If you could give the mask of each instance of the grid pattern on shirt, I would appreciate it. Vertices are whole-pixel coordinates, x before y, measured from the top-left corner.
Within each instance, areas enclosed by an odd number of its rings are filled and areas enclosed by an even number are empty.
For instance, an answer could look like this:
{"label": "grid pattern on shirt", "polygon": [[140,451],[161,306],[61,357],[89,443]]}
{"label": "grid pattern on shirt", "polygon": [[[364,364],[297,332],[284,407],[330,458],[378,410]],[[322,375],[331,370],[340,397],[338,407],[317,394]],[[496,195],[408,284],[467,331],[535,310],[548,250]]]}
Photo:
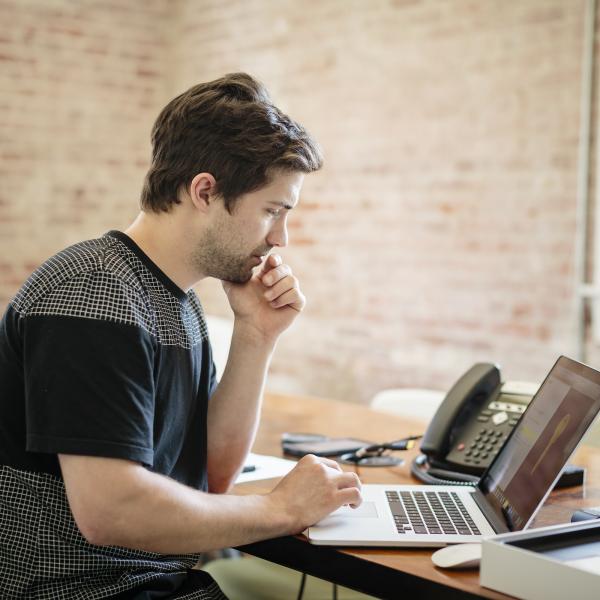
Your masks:
{"label": "grid pattern on shirt", "polygon": [[199,344],[208,337],[206,324],[200,303],[195,293],[191,290],[183,302],[168,290],[165,286],[122,241],[107,234],[101,238],[79,243],[60,252],[48,260],[29,277],[11,303],[14,309],[23,317],[38,315],[47,316],[64,316],[104,320],[141,327],[156,338],[161,345],[176,345],[189,349]]}
{"label": "grid pattern on shirt", "polygon": [[[62,480],[46,473],[37,473],[0,466],[0,598],[34,598],[38,600],[107,598],[152,582],[169,573],[187,572],[198,560],[198,555],[169,556],[115,547],[102,547],[89,544],[78,530],[69,507]],[[57,254],[33,273],[13,300],[12,305],[21,318],[36,316],[61,316],[102,320],[140,327],[155,337],[158,343],[192,349],[208,337],[202,307],[193,291],[182,299],[174,294],[124,242],[108,234],[101,238],[77,244]],[[204,589],[173,596],[179,600],[205,600],[226,598],[215,583]]]}
{"label": "grid pattern on shirt", "polygon": [[[79,531],[70,511],[63,482],[50,474],[28,472],[0,466],[0,586],[1,598],[30,598],[38,600],[54,600],[71,599],[92,600],[110,597],[154,580],[164,574],[186,571],[195,565],[200,555],[163,555],[117,547],[94,546],[88,543]],[[178,596],[172,596],[180,600],[227,600],[216,584]]]}

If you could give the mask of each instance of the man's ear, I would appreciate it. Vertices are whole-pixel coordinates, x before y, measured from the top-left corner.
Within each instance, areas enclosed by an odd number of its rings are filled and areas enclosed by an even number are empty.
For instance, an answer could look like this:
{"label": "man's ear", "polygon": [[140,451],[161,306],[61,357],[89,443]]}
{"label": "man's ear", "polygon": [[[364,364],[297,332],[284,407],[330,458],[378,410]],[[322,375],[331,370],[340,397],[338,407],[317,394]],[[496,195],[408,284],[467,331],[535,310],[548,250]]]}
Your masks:
{"label": "man's ear", "polygon": [[216,191],[216,179],[209,173],[204,172],[196,175],[191,182],[189,190],[190,195],[193,205],[198,209],[202,211],[207,211],[215,195]]}

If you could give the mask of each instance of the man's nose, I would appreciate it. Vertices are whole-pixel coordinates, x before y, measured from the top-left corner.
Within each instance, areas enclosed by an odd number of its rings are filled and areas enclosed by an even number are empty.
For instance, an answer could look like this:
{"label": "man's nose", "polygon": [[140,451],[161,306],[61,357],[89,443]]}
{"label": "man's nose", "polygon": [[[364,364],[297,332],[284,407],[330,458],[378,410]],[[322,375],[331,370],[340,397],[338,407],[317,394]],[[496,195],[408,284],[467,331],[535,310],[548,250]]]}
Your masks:
{"label": "man's nose", "polygon": [[279,224],[274,227],[270,232],[267,238],[268,244],[275,247],[283,247],[287,246],[288,242],[288,235],[286,221],[282,219]]}

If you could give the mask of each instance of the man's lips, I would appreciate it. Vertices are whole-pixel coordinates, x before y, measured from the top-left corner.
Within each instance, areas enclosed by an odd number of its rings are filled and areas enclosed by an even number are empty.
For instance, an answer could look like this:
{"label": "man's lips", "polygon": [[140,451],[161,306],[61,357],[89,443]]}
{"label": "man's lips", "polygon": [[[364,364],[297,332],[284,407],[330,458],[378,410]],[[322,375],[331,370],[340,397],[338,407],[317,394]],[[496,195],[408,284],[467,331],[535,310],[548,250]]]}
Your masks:
{"label": "man's lips", "polygon": [[251,255],[251,259],[254,264],[252,266],[256,266],[269,258],[269,254],[272,248],[267,248],[261,253],[254,253]]}
{"label": "man's lips", "polygon": [[269,249],[264,252],[260,254],[253,254],[252,256],[256,258],[259,258],[261,261],[266,259],[268,257],[270,250],[271,249]]}

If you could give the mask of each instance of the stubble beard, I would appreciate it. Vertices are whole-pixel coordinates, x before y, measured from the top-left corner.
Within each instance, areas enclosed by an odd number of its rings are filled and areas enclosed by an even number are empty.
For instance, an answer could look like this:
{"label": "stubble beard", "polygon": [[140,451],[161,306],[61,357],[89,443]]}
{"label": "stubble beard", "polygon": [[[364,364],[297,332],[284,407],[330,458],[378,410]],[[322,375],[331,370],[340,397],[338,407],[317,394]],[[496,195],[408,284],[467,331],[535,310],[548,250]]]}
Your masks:
{"label": "stubble beard", "polygon": [[[222,241],[224,235],[218,235],[208,232],[196,248],[191,258],[192,265],[206,275],[220,280],[238,284],[244,284],[252,277],[254,265],[250,264],[253,253],[249,254],[241,254],[226,246]],[[260,254],[260,248],[255,253]]]}

